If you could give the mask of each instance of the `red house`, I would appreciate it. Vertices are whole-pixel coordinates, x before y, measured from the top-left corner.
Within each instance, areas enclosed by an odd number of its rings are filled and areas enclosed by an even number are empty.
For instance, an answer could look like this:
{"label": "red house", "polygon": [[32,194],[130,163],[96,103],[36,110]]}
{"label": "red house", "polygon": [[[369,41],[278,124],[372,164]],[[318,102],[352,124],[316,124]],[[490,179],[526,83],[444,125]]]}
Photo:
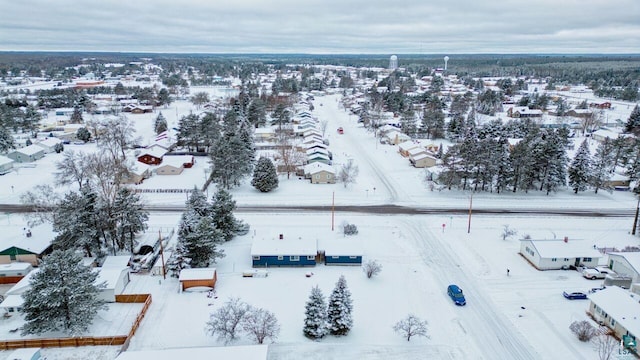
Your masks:
{"label": "red house", "polygon": [[148,165],[158,165],[162,163],[162,157],[166,154],[166,150],[158,147],[151,149],[145,149],[146,151],[137,157],[138,161],[144,163]]}

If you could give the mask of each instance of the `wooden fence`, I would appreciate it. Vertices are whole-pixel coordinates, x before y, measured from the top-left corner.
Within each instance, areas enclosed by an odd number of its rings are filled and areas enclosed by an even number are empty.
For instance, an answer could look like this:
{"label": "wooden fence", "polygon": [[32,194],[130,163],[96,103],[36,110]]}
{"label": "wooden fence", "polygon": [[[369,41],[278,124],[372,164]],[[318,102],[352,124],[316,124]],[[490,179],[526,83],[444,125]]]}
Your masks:
{"label": "wooden fence", "polygon": [[56,347],[98,346],[103,345],[111,346],[116,345],[122,345],[124,351],[128,347],[130,340],[134,336],[152,301],[151,294],[131,294],[129,295],[116,295],[116,302],[123,303],[144,303],[143,307],[134,322],[131,329],[127,335],[122,335],[99,337],[83,337],[61,338],[37,339],[11,340],[0,341],[0,350],[10,350],[22,348],[37,347],[45,348]]}

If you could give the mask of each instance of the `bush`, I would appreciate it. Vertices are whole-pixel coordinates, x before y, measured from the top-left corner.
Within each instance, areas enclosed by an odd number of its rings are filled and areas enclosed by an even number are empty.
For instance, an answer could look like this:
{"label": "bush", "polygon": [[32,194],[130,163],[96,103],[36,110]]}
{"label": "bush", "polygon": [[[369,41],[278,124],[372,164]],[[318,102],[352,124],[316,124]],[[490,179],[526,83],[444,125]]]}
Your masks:
{"label": "bush", "polygon": [[356,225],[352,224],[345,224],[343,228],[343,231],[344,235],[356,235],[358,234],[358,230]]}
{"label": "bush", "polygon": [[585,320],[580,321],[574,321],[570,326],[570,330],[577,336],[580,341],[585,342],[589,341],[596,335],[596,331],[595,327]]}

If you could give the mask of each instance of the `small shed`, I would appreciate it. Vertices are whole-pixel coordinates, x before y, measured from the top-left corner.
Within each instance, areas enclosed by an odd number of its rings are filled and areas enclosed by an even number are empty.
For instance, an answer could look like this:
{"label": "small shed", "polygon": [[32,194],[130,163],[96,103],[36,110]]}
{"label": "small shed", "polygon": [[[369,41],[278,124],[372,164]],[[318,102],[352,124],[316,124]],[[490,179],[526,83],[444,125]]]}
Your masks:
{"label": "small shed", "polygon": [[31,271],[34,269],[31,263],[25,262],[15,262],[7,264],[0,264],[0,284],[10,284],[19,282],[23,278]]}
{"label": "small shed", "polygon": [[292,236],[287,236],[280,234],[275,237],[259,239],[254,239],[251,249],[252,263],[253,267],[287,266],[291,267],[312,266],[316,266],[317,247],[317,243],[316,239],[308,237]]}
{"label": "small shed", "polygon": [[106,283],[106,287],[100,291],[99,298],[107,302],[115,302],[116,296],[122,294],[126,286],[130,282],[129,271],[129,267],[122,268],[114,267],[103,267],[101,268],[94,268],[93,271],[98,271],[98,276],[95,282],[97,284]]}
{"label": "small shed", "polygon": [[147,149],[138,156],[138,161],[148,165],[157,165],[162,164],[163,158],[167,151],[161,148],[155,148],[151,149]]}
{"label": "small shed", "polygon": [[583,240],[569,239],[565,237],[563,240],[542,240],[522,239],[521,242],[520,254],[539,270],[550,270],[565,269],[574,266],[576,267],[582,265],[589,267],[593,267],[597,266],[602,255],[594,246]]}
{"label": "small shed", "polygon": [[38,360],[42,359],[41,356],[41,348],[22,348],[21,349],[17,349],[10,353],[6,360]]}
{"label": "small shed", "polygon": [[194,287],[208,287],[212,289],[214,288],[217,280],[217,275],[216,268],[192,268],[188,269],[182,269],[179,276],[180,288],[181,291]]}

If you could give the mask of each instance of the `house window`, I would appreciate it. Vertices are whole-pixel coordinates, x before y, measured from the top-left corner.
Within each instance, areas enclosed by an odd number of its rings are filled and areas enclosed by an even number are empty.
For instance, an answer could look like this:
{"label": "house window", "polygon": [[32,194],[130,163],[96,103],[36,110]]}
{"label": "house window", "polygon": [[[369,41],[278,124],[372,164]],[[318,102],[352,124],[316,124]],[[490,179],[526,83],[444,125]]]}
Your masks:
{"label": "house window", "polygon": [[552,262],[556,262],[557,260],[557,258],[552,258],[551,260]]}
{"label": "house window", "polygon": [[582,259],[584,260],[582,261],[587,262],[591,262],[592,260],[592,258],[588,257]]}
{"label": "house window", "polygon": [[291,261],[299,261],[300,259],[300,257],[298,256],[290,256],[289,259]]}
{"label": "house window", "polygon": [[570,260],[569,258],[565,258],[562,260],[566,262]]}
{"label": "house window", "polygon": [[349,256],[350,259],[355,259],[358,257],[354,256]]}
{"label": "house window", "polygon": [[610,322],[612,327],[615,327],[615,323],[616,323],[615,319],[612,318]]}
{"label": "house window", "polygon": [[309,255],[308,257],[307,255],[307,260],[315,260],[315,256],[311,255]]}
{"label": "house window", "polygon": [[335,259],[339,259],[339,256],[333,256],[330,258]]}
{"label": "house window", "polygon": [[326,177],[328,179],[330,179],[330,174],[327,174]]}
{"label": "house window", "polygon": [[17,260],[17,258],[15,254],[10,254],[10,260]]}
{"label": "house window", "polygon": [[277,260],[282,261],[283,260],[283,256],[279,256],[278,255]]}
{"label": "house window", "polygon": [[252,259],[255,260],[260,260],[260,256],[252,256]]}

